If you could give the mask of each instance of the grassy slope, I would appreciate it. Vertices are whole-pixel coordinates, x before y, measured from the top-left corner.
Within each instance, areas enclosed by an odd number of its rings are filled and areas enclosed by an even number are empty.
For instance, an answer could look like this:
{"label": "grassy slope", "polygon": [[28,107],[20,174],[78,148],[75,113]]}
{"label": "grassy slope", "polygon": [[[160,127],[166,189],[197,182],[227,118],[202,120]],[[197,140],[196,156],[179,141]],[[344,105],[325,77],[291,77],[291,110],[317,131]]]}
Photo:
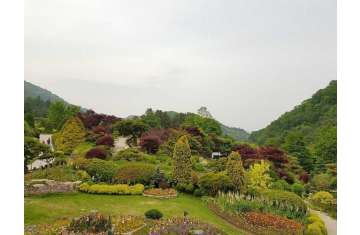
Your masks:
{"label": "grassy slope", "polygon": [[165,200],[149,198],[141,196],[123,196],[101,195],[95,195],[80,193],[75,193],[71,194],[58,194],[38,196],[28,197],[25,198],[25,224],[50,223],[55,220],[64,217],[72,217],[77,216],[83,213],[87,213],[94,209],[104,213],[113,214],[120,214],[143,215],[145,211],[154,208],[158,209],[163,212],[165,217],[182,216],[184,211],[189,212],[189,215],[201,219],[202,221],[210,223],[220,228],[229,234],[242,234],[242,232],[212,213],[201,199],[187,195],[181,195],[175,199]]}

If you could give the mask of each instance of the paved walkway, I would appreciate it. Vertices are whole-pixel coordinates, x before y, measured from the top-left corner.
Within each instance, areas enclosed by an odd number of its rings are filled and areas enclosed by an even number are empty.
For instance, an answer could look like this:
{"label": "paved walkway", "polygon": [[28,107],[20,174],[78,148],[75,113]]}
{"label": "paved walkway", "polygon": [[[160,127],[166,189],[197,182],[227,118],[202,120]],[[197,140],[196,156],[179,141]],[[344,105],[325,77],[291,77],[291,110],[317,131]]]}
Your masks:
{"label": "paved walkway", "polygon": [[121,150],[125,149],[129,147],[126,142],[128,138],[126,137],[121,137],[123,136],[116,138],[114,142],[114,151],[115,153]]}

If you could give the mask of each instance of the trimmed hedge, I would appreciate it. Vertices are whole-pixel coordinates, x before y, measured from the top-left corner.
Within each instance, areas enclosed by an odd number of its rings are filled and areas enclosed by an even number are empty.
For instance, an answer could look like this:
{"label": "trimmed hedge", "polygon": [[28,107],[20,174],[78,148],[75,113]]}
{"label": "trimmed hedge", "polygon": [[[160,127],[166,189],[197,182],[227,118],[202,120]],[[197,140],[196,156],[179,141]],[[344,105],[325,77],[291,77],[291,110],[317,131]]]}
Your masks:
{"label": "trimmed hedge", "polygon": [[144,189],[144,185],[140,184],[135,184],[137,185],[130,186],[126,184],[117,184],[113,185],[101,184],[93,184],[91,185],[87,183],[84,183],[79,186],[79,190],[83,192],[94,194],[101,194],[130,195],[139,195],[143,193]]}

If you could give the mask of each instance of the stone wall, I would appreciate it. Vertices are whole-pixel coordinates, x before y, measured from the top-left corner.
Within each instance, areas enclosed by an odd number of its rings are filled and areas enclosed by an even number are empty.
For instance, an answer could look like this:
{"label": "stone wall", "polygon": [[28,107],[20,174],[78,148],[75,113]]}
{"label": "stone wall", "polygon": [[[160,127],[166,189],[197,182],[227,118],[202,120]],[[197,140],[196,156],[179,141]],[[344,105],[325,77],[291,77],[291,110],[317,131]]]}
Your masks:
{"label": "stone wall", "polygon": [[81,183],[81,181],[71,182],[61,182],[52,180],[44,179],[37,179],[26,183],[25,186],[25,195],[35,195],[51,193],[58,193],[73,192],[77,190],[77,188]]}

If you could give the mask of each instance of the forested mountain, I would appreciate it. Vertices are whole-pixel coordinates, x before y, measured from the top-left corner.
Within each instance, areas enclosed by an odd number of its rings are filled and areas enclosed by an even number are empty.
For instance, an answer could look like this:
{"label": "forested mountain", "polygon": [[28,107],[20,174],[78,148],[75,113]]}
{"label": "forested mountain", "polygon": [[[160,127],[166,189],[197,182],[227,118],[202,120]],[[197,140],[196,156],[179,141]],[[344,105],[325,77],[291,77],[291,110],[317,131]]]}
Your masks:
{"label": "forested mountain", "polygon": [[221,127],[223,134],[231,137],[235,139],[236,140],[247,140],[249,138],[250,134],[243,129],[234,127],[229,127],[222,124],[221,123]]}
{"label": "forested mountain", "polygon": [[24,82],[24,97],[25,99],[30,97],[31,98],[35,98],[39,97],[44,101],[51,101],[49,102],[58,101],[62,101],[66,103],[62,98],[45,89],[44,89],[29,82],[25,81]]}
{"label": "forested mountain", "polygon": [[336,162],[336,142],[337,110],[337,81],[331,81],[327,87],[316,92],[311,98],[304,101],[289,112],[287,112],[274,121],[264,129],[252,132],[249,138],[250,140],[262,145],[265,144],[273,145],[282,147],[290,152],[299,152],[299,150],[288,150],[291,145],[293,149],[294,144],[305,146],[313,155],[314,158],[320,158],[324,163]]}
{"label": "forested mountain", "polygon": [[[219,123],[223,134],[231,137],[235,139],[236,140],[247,140],[249,136],[249,132],[248,134],[244,129],[233,127],[229,127],[221,123]],[[206,107],[203,106],[198,109],[197,114],[205,118],[210,118],[214,119],[210,112],[208,111]]]}

